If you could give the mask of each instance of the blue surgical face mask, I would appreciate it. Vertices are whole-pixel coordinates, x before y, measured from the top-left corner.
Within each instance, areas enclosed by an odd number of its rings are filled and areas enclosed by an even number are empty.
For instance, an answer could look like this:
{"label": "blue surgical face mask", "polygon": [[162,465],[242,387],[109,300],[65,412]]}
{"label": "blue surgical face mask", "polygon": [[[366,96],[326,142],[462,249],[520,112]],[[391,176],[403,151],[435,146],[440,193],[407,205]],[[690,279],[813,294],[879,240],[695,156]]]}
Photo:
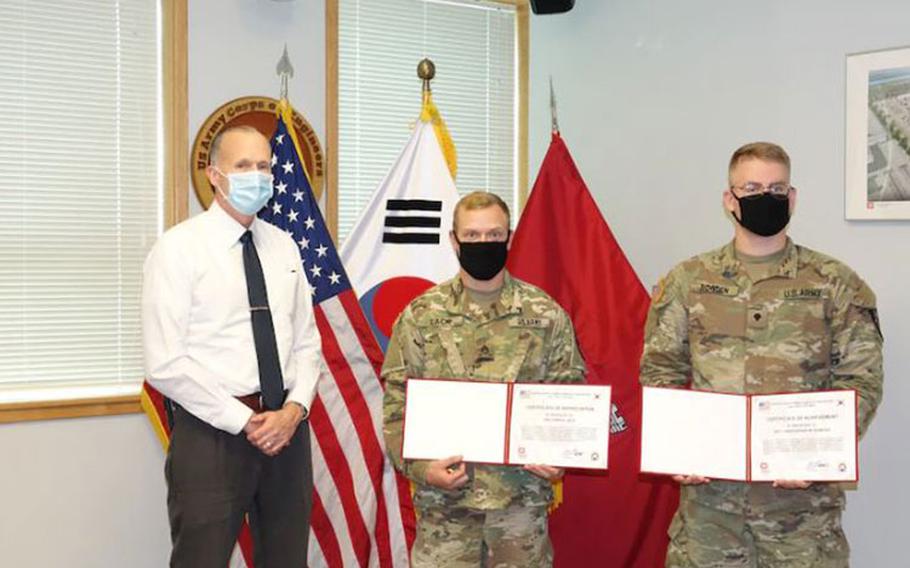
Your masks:
{"label": "blue surgical face mask", "polygon": [[228,179],[230,191],[228,195],[222,194],[232,207],[240,213],[246,215],[255,215],[273,196],[273,176],[257,171],[237,172],[226,174],[215,168],[220,174]]}

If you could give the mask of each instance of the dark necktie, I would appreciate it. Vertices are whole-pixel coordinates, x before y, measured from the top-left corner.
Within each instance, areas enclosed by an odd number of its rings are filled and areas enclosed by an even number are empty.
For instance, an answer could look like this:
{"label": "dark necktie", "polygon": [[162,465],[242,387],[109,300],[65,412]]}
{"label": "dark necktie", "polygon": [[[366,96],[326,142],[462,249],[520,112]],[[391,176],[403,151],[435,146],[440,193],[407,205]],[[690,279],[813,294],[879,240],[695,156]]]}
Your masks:
{"label": "dark necktie", "polygon": [[264,407],[271,410],[279,409],[283,405],[285,396],[283,382],[275,336],[261,264],[253,240],[253,234],[247,230],[240,239],[243,245],[243,262],[247,285],[253,334],[259,373],[262,402]]}

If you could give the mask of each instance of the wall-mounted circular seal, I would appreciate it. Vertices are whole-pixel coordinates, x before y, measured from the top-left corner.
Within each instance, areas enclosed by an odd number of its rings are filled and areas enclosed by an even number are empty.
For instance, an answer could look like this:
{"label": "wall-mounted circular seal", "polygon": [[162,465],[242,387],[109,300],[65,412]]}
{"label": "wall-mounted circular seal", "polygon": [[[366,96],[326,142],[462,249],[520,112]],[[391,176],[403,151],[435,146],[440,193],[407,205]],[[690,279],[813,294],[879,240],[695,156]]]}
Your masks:
{"label": "wall-mounted circular seal", "polygon": [[[270,97],[256,96],[249,96],[235,99],[224,104],[209,115],[198,131],[192,146],[191,162],[191,177],[194,189],[201,204],[207,209],[213,198],[213,189],[206,176],[205,169],[209,162],[209,151],[212,141],[217,134],[231,126],[247,125],[255,127],[270,139],[276,127],[279,101]],[[295,133],[300,146],[301,158],[305,164],[316,199],[321,200],[324,178],[324,157],[317,135],[306,119],[295,110],[292,117]]]}

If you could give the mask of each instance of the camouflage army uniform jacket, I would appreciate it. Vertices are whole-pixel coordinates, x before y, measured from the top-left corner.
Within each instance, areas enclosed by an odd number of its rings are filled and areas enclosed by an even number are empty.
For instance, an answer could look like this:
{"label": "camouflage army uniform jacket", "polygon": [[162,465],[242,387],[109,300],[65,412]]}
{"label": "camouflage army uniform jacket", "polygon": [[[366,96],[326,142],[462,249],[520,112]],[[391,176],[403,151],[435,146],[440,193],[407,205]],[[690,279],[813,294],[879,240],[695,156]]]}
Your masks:
{"label": "camouflage army uniform jacket", "polygon": [[416,484],[414,501],[418,509],[461,507],[475,509],[499,509],[514,505],[536,506],[550,503],[551,484],[516,466],[475,465],[473,481],[457,491],[445,491],[425,484],[426,461],[402,461],[401,454],[405,384],[407,378],[454,378],[496,382],[582,382],[585,368],[577,347],[573,328],[569,317],[553,299],[540,289],[507,275],[499,299],[486,311],[471,301],[459,277],[434,287],[411,302],[395,323],[382,371],[385,384],[384,407],[384,433],[387,450],[394,464]]}
{"label": "camouflage army uniform jacket", "polygon": [[[882,341],[873,291],[849,267],[832,258],[788,241],[782,258],[766,277],[752,282],[738,259],[732,243],[679,264],[665,277],[653,299],[647,321],[640,379],[645,386],[690,386],[700,390],[746,394],[809,391],[829,389],[856,389],[859,402],[859,434],[865,432],[882,397]],[[769,484],[713,481],[706,485],[683,487],[681,511],[687,498],[709,507],[745,514],[787,510],[813,511],[818,507],[843,507],[844,493],[838,484],[815,483],[807,491],[775,489]]]}

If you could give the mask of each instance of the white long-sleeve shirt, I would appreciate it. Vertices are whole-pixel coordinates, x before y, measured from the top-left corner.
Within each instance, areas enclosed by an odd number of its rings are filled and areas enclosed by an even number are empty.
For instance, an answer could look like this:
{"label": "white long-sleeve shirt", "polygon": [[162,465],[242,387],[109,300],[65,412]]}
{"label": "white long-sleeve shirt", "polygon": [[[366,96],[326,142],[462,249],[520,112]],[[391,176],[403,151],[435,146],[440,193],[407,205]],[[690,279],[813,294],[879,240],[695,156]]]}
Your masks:
{"label": "white long-sleeve shirt", "polygon": [[[260,392],[257,358],[254,344],[240,237],[247,230],[213,202],[209,210],[177,225],[162,235],[150,252],[145,262],[142,298],[142,324],[146,377],[150,384],[191,413],[215,427],[237,435],[252,416],[252,411],[234,397]],[[309,408],[313,399],[321,366],[320,337],[314,321],[311,290],[302,269],[297,246],[287,234],[268,223],[255,218],[250,227],[263,271],[287,398]]]}

